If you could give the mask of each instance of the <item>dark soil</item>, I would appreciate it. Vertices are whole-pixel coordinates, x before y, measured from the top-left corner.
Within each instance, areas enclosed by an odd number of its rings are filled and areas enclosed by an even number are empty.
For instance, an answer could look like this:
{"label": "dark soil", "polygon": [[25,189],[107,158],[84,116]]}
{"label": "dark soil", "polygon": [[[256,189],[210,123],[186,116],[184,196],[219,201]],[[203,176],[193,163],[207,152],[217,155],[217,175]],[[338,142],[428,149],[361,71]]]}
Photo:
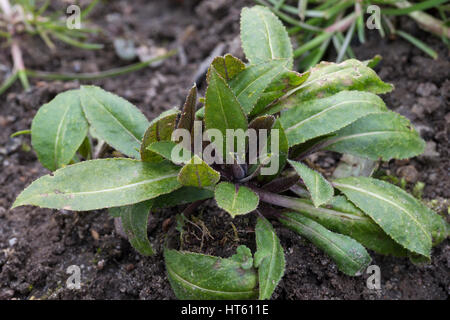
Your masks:
{"label": "dark soil", "polygon": [[[105,211],[78,213],[26,207],[8,210],[16,196],[35,179],[48,173],[38,162],[33,151],[29,151],[30,139],[26,136],[9,139],[10,133],[29,128],[37,109],[60,92],[78,86],[77,82],[34,82],[31,92],[23,92],[18,83],[0,99],[0,299],[175,299],[167,280],[161,250],[167,228],[181,208],[159,211],[152,214],[149,233],[150,240],[159,253],[153,257],[141,257],[115,231],[113,221]],[[159,66],[116,78],[92,82],[133,102],[151,119],[162,111],[182,103],[200,65],[219,44],[225,44],[224,51],[242,57],[239,41],[239,14],[242,6],[251,5],[252,1],[234,1],[232,6],[225,0],[183,1],[111,1],[95,10],[92,20],[107,32],[97,40],[105,43],[105,50],[88,52],[60,45],[60,50],[53,54],[39,41],[24,37],[25,59],[28,68],[51,71],[88,72],[107,69],[127,64],[116,57],[110,40],[117,36],[129,38],[142,45],[173,48],[182,45],[187,59],[185,66],[179,57],[170,58]],[[450,121],[450,65],[448,49],[439,40],[419,30],[408,20],[401,20],[401,25],[439,52],[439,59],[434,61],[403,40],[381,39],[374,33],[366,44],[354,49],[359,59],[367,59],[379,53],[385,58],[377,69],[382,79],[395,85],[396,91],[383,97],[390,107],[411,119],[429,145],[426,154],[408,161],[394,161],[383,164],[383,169],[389,174],[406,178],[410,189],[418,180],[425,183],[423,198],[433,202],[441,213],[446,214],[450,195],[449,125]],[[373,254],[373,263],[381,267],[382,290],[376,291],[366,288],[366,276],[349,278],[338,271],[335,264],[319,250],[294,233],[275,225],[286,254],[287,265],[285,274],[274,294],[273,299],[447,299],[450,291],[450,248],[448,240],[433,249],[431,265],[416,266],[407,260]],[[227,214],[215,209],[212,202],[206,204],[191,217],[204,231],[188,223],[184,249],[229,257],[238,245],[245,244],[254,250],[254,215],[233,219]],[[66,268],[71,265],[81,266],[82,290],[66,289]],[[314,159],[321,165],[331,170],[336,164],[335,158],[323,153]],[[10,67],[9,52],[0,48],[0,64]]]}

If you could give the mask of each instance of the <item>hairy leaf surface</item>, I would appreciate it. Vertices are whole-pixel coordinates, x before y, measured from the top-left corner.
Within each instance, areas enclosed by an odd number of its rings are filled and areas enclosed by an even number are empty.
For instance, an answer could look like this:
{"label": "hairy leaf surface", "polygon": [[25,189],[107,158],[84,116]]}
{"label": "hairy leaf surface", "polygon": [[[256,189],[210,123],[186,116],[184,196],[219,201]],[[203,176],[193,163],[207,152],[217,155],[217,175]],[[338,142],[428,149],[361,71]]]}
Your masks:
{"label": "hairy leaf surface", "polygon": [[281,22],[268,8],[261,6],[255,6],[251,8],[243,8],[241,14],[241,39],[244,52],[251,64],[257,64],[262,62],[279,58],[289,59],[288,68],[292,68],[293,60],[293,51],[289,36],[285,28]]}
{"label": "hairy leaf surface", "polygon": [[177,251],[166,249],[164,253],[166,268],[169,280],[172,288],[177,298],[182,299],[206,300],[227,299],[253,299],[257,297],[257,275],[254,268],[244,269],[241,267],[241,263],[232,258],[223,258],[195,253]]}
{"label": "hairy leaf surface", "polygon": [[412,157],[420,154],[424,151],[425,143],[413,128],[409,120],[391,111],[378,114],[372,114],[359,119],[350,125],[337,132],[336,135],[328,139],[326,143],[326,149],[338,152],[351,154],[376,160],[381,159],[385,161],[392,159],[402,159]]}
{"label": "hairy leaf surface", "polygon": [[284,59],[278,59],[274,60],[271,60],[250,66],[238,74],[234,79],[228,83],[235,94],[243,109],[246,114],[249,114],[264,91],[274,79],[287,70],[286,67],[288,60]]}
{"label": "hairy leaf surface", "polygon": [[398,243],[407,249],[413,252],[429,258],[432,243],[431,238],[431,218],[427,207],[412,196],[400,188],[383,181],[366,177],[348,177],[334,180],[333,185],[346,195],[347,198],[368,215],[389,235]]}
{"label": "hairy leaf surface", "polygon": [[41,107],[32,121],[31,132],[32,145],[36,152],[39,160],[43,166],[52,171],[68,164],[73,158],[76,152],[83,142],[88,132],[88,124],[83,114],[80,102],[79,90],[71,90],[57,95],[53,100]]}
{"label": "hairy leaf surface", "polygon": [[220,178],[220,173],[210,167],[207,163],[202,160],[196,155],[188,162],[188,163],[184,165],[180,172],[178,176],[178,180],[182,185],[187,186],[191,186],[201,188],[212,186],[216,185]]}
{"label": "hairy leaf surface", "polygon": [[300,162],[293,161],[289,160],[289,164],[293,167],[305,184],[307,188],[311,195],[314,206],[318,207],[323,204],[327,203],[333,196],[334,190],[330,183],[318,172],[312,169]]}
{"label": "hairy leaf surface", "polygon": [[247,119],[243,111],[241,106],[233,92],[222,77],[217,72],[212,66],[209,73],[209,85],[206,92],[205,115],[205,123],[206,129],[217,129],[223,134],[223,146],[216,145],[223,152],[222,156],[225,156],[226,136],[226,129],[242,129],[246,131],[248,126]]}
{"label": "hairy leaf surface", "polygon": [[117,158],[113,159],[101,159],[82,162],[55,171],[53,175],[46,175],[35,181],[20,194],[13,205],[13,208],[22,205],[35,205],[41,207],[81,211],[120,206],[141,202],[175,190],[181,186],[177,179],[179,168],[168,162],[152,163],[142,162],[132,159]]}
{"label": "hairy leaf surface", "polygon": [[363,246],[355,240],[347,236],[330,231],[318,223],[297,213],[285,213],[280,220],[284,225],[306,238],[322,250],[333,259],[340,270],[347,275],[354,276],[360,275],[370,263],[371,258]]}
{"label": "hairy leaf surface", "polygon": [[139,159],[141,154],[139,153],[141,142],[145,132],[149,125],[148,121],[142,113],[136,107],[126,100],[95,86],[82,86],[80,94],[82,107],[86,117],[98,136],[111,146],[121,152],[125,155]]}
{"label": "hairy leaf surface", "polygon": [[254,261],[255,267],[258,268],[259,286],[259,299],[262,300],[271,298],[273,292],[284,274],[285,266],[285,259],[283,249],[277,236],[270,222],[264,218],[259,217],[257,223],[255,230],[257,249]]}
{"label": "hairy leaf surface", "polygon": [[313,138],[327,134],[340,129],[350,124],[363,116],[373,113],[379,113],[387,110],[383,100],[374,94],[366,92],[350,91],[343,91],[331,97],[309,101],[283,112],[280,118],[282,124],[285,130],[290,146],[293,146]]}
{"label": "hairy leaf surface", "polygon": [[246,187],[242,186],[235,185],[231,183],[226,182],[222,182],[216,186],[215,191],[215,199],[218,206],[229,213],[233,218],[237,215],[241,215],[246,214],[256,209],[258,205],[259,201],[259,197],[250,189]]}
{"label": "hairy leaf surface", "polygon": [[152,206],[153,200],[148,200],[143,202],[131,205],[113,208],[110,208],[111,215],[115,216],[119,215],[121,219],[123,228],[131,245],[141,254],[145,256],[149,256],[154,254],[154,252],[148,238],[147,233],[148,218],[150,214],[150,210]]}
{"label": "hairy leaf surface", "polygon": [[144,135],[140,149],[141,158],[143,161],[154,162],[159,162],[163,160],[161,156],[149,150],[148,146],[155,142],[162,141],[170,141],[173,130],[174,132],[177,117],[180,113],[177,108],[174,108],[164,112],[159,116],[152,121],[149,126]]}

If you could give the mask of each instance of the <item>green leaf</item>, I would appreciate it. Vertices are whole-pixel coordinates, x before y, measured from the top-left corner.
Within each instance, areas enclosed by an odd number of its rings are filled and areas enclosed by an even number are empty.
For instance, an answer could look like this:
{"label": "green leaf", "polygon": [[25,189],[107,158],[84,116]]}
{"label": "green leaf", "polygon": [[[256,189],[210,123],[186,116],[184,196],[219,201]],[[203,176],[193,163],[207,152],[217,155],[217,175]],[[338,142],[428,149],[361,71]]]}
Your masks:
{"label": "green leaf", "polygon": [[310,200],[297,199],[295,207],[293,205],[291,208],[296,210],[305,216],[317,222],[332,231],[346,235],[356,240],[366,247],[377,252],[377,253],[402,257],[407,255],[408,251],[398,244],[383,231],[372,219],[357,208],[343,196],[336,196],[327,204],[325,208],[321,207],[314,207]]}
{"label": "green leaf", "polygon": [[101,159],[82,162],[57,170],[51,175],[44,176],[35,181],[20,194],[13,205],[13,208],[22,205],[33,205],[41,207],[79,211],[93,210],[102,208],[128,205],[154,198],[162,194],[171,192],[181,186],[177,180],[179,168],[168,162],[154,163],[141,162],[134,159],[116,158],[114,159]]}
{"label": "green leaf", "polygon": [[341,91],[347,90],[362,91],[377,94],[381,94],[389,92],[393,90],[393,85],[382,82],[373,70],[360,61],[354,59],[350,59],[338,64],[335,63],[323,62],[310,70],[310,74],[307,80],[300,86],[292,90],[286,94],[286,98],[282,99],[270,109],[270,113],[275,113],[282,109],[297,106],[306,101],[329,97]]}
{"label": "green leaf", "polygon": [[162,141],[170,141],[173,130],[174,132],[177,117],[180,112],[177,108],[174,108],[164,112],[159,116],[153,120],[151,122],[149,126],[144,135],[140,149],[141,158],[143,161],[154,162],[159,162],[164,159],[158,154],[149,150],[147,147],[155,142]]}
{"label": "green leaf", "polygon": [[343,91],[331,97],[305,102],[294,107],[282,113],[280,120],[285,130],[290,146],[293,146],[313,138],[327,134],[342,128],[350,124],[363,116],[373,113],[379,113],[387,110],[383,100],[374,94],[366,92],[350,91]]}
{"label": "green leaf", "polygon": [[186,163],[179,173],[178,180],[182,185],[186,186],[190,186],[202,188],[216,185],[220,178],[220,173],[212,168],[205,162],[196,155],[190,160],[187,164]]}
{"label": "green leaf", "polygon": [[99,137],[111,146],[127,156],[136,158],[140,158],[139,152],[142,138],[149,125],[148,121],[142,113],[133,105],[124,99],[95,86],[82,86],[80,96],[84,113],[89,122]]}
{"label": "green leaf", "polygon": [[227,54],[223,57],[217,57],[213,60],[212,65],[222,78],[224,78],[227,82],[233,79],[245,69],[245,64],[239,59],[235,57],[230,54]]}
{"label": "green leaf", "polygon": [[286,67],[288,60],[284,59],[278,59],[274,60],[271,60],[250,66],[238,74],[234,79],[228,83],[235,94],[243,109],[246,114],[249,114],[264,91],[274,79],[287,70]]}
{"label": "green leaf", "polygon": [[243,8],[241,12],[241,39],[244,52],[251,64],[256,64],[273,59],[282,58],[289,60],[288,68],[292,68],[293,60],[293,49],[287,31],[281,22],[268,8],[261,6],[255,6],[251,8]]}
{"label": "green leaf", "polygon": [[209,85],[206,92],[205,115],[205,125],[207,130],[212,129],[218,129],[224,137],[222,146],[218,145],[216,146],[224,153],[221,155],[225,156],[226,136],[226,129],[243,129],[245,132],[247,128],[247,119],[236,97],[233,92],[222,77],[217,72],[212,66],[209,72]]}
{"label": "green leaf", "polygon": [[407,249],[413,252],[429,258],[432,243],[431,239],[430,230],[431,219],[427,208],[412,196],[400,188],[383,181],[366,177],[347,177],[349,178],[336,179],[332,184],[347,196],[347,198],[368,215],[389,235],[398,243]]}
{"label": "green leaf", "polygon": [[80,103],[79,90],[71,90],[66,92],[59,94],[51,101],[40,108],[32,122],[31,133],[32,145],[36,152],[39,160],[43,166],[52,171],[66,165],[71,161],[77,150],[81,145],[87,134],[88,130],[88,124],[83,114]]}
{"label": "green leaf", "polygon": [[219,207],[224,210],[228,212],[233,218],[237,215],[243,215],[255,210],[258,206],[259,201],[259,197],[250,189],[246,187],[242,186],[235,185],[231,183],[226,182],[222,182],[216,186],[215,191],[215,199]]}
{"label": "green leaf", "polygon": [[161,195],[154,199],[154,208],[165,208],[194,202],[196,201],[209,199],[214,197],[214,191],[206,189],[202,189],[194,187],[182,187],[170,193]]}
{"label": "green leaf", "polygon": [[332,232],[316,222],[297,213],[284,213],[280,221],[286,226],[306,238],[322,250],[334,260],[340,271],[351,276],[357,276],[361,274],[370,263],[371,259],[364,247],[357,241],[347,236]]}
{"label": "green leaf", "polygon": [[108,209],[113,216],[117,216],[117,212],[119,214],[121,219],[124,230],[128,237],[130,244],[141,254],[145,256],[150,256],[154,254],[153,250],[147,236],[147,231],[148,219],[150,214],[150,210],[152,206],[153,200],[148,200],[148,201],[126,206]]}
{"label": "green leaf", "polygon": [[245,270],[252,269],[253,267],[253,257],[250,249],[244,245],[240,245],[236,250],[236,254],[235,254],[230,258],[233,260],[239,263],[240,263],[241,268]]}
{"label": "green leaf", "polygon": [[349,154],[344,154],[341,158],[333,173],[333,178],[342,178],[352,176],[363,176],[370,177],[378,167],[378,163],[370,159],[353,156]]}
{"label": "green leaf", "polygon": [[270,105],[283,96],[287,93],[303,84],[309,77],[310,73],[308,72],[301,74],[294,71],[285,71],[282,75],[276,78],[265,90],[257,102],[250,115],[253,116],[264,114],[266,109],[270,109]]}
{"label": "green leaf", "polygon": [[311,195],[311,197],[315,207],[319,207],[320,205],[325,204],[333,197],[334,190],[330,183],[318,172],[312,169],[300,162],[288,160],[289,164],[293,167],[303,181]]}
{"label": "green leaf", "polygon": [[223,258],[200,254],[166,249],[164,253],[166,268],[169,280],[172,288],[177,298],[185,300],[193,300],[246,299],[253,299],[257,297],[257,275],[254,268],[242,269],[241,262],[235,261],[235,258]]}
{"label": "green leaf", "polygon": [[351,154],[356,156],[368,158],[375,160],[381,159],[387,161],[394,158],[399,159],[409,158],[421,154],[425,148],[425,142],[423,141],[407,119],[394,112],[386,112],[378,114],[371,114],[360,119],[339,131],[326,142],[326,149],[338,152]]}
{"label": "green leaf", "polygon": [[258,268],[259,284],[259,300],[269,299],[284,274],[285,268],[285,259],[283,249],[277,236],[270,222],[264,218],[259,217],[257,223],[255,230],[256,238],[257,250],[255,254],[255,267]]}

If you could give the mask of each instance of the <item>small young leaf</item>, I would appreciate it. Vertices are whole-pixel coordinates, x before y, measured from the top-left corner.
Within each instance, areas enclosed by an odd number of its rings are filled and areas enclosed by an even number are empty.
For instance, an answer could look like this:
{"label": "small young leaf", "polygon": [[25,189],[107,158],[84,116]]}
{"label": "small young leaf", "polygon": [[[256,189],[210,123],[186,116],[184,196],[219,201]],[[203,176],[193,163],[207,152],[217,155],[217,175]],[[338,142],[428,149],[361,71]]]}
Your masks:
{"label": "small young leaf", "polygon": [[269,299],[284,274],[285,266],[285,259],[283,249],[277,236],[270,222],[264,218],[258,218],[258,219],[255,231],[256,237],[257,250],[255,254],[255,267],[258,268],[259,282],[259,300]]}
{"label": "small young leaf", "polygon": [[222,182],[216,186],[215,191],[215,199],[218,206],[229,213],[233,218],[237,215],[243,215],[248,213],[256,209],[259,202],[259,198],[253,191],[246,187],[242,186],[235,185],[231,183],[226,182]]}
{"label": "small young leaf", "polygon": [[288,62],[286,59],[278,59],[274,60],[271,60],[254,65],[248,67],[237,75],[234,79],[228,83],[235,94],[243,109],[246,114],[249,114],[269,84],[281,74],[287,70],[286,66]]}
{"label": "small young leaf", "polygon": [[217,57],[213,60],[212,65],[222,78],[224,78],[228,82],[234,78],[245,69],[245,64],[239,59],[235,57],[230,54],[227,54],[223,57]]}
{"label": "small young leaf", "polygon": [[236,254],[235,254],[230,258],[234,261],[238,262],[244,270],[247,270],[253,268],[253,257],[250,249],[244,245],[240,245],[236,250]]}
{"label": "small young leaf", "polygon": [[326,204],[333,196],[334,190],[330,183],[318,172],[311,169],[302,163],[289,160],[288,161],[298,174],[305,184],[307,188],[311,195],[312,200],[315,206],[318,207],[323,204]]}
{"label": "small young leaf", "polygon": [[205,300],[236,299],[255,299],[257,296],[257,275],[255,269],[251,268],[246,269],[242,268],[242,262],[235,261],[237,257],[228,259],[195,253],[177,251],[166,249],[164,255],[167,273],[172,288],[177,298],[185,300]]}
{"label": "small young leaf", "polygon": [[293,51],[289,36],[285,28],[281,22],[268,8],[261,6],[255,6],[251,8],[243,8],[241,15],[241,39],[244,52],[251,64],[255,64],[279,58],[288,59],[289,63],[287,67],[292,69],[293,59]]}
{"label": "small young leaf", "polygon": [[412,157],[421,154],[425,148],[425,143],[413,128],[409,120],[391,111],[377,114],[371,114],[359,119],[350,125],[338,131],[335,136],[328,139],[326,149],[338,152],[352,154],[356,156],[368,158],[375,160],[381,159],[385,161],[392,159],[402,159]]}
{"label": "small young leaf", "polygon": [[136,107],[126,100],[95,86],[82,86],[80,93],[82,107],[85,115],[91,125],[99,137],[111,146],[126,155],[135,158],[140,158],[139,149],[145,132],[149,125],[148,121],[142,113]]}
{"label": "small young leaf", "polygon": [[82,162],[55,171],[53,175],[46,175],[35,181],[20,194],[13,205],[13,208],[23,205],[33,205],[48,208],[82,211],[133,204],[157,197],[162,194],[171,192],[181,187],[177,179],[179,168],[168,162],[152,163],[142,162],[130,159],[120,158],[113,159],[101,159]]}
{"label": "small young leaf", "polygon": [[31,133],[32,145],[36,152],[39,160],[43,166],[52,171],[68,164],[72,159],[88,133],[88,124],[83,114],[80,103],[79,90],[71,90],[66,92],[59,94],[51,101],[40,108],[32,122]]}
{"label": "small young leaf", "polygon": [[173,130],[174,132],[177,117],[180,111],[176,108],[174,108],[164,112],[159,116],[152,121],[149,126],[144,135],[140,149],[141,158],[143,161],[154,162],[159,162],[164,159],[159,155],[154,152],[150,151],[147,147],[155,142],[162,141],[170,141]]}
{"label": "small young leaf", "polygon": [[147,231],[148,219],[150,214],[150,210],[152,206],[153,200],[148,200],[148,201],[126,206],[118,207],[109,209],[110,213],[115,217],[119,213],[122,222],[123,228],[128,237],[130,244],[141,254],[145,256],[149,256],[154,254],[153,250],[147,236]]}
{"label": "small young leaf", "polygon": [[240,129],[247,130],[247,119],[243,111],[241,106],[233,92],[222,77],[216,71],[212,65],[209,72],[209,85],[206,92],[205,117],[205,123],[206,129],[218,129],[224,137],[222,146],[217,145],[217,148],[223,152],[222,156],[225,156],[226,137],[226,129]]}
{"label": "small young leaf", "polygon": [[363,246],[355,240],[347,236],[332,232],[316,222],[297,213],[284,213],[280,221],[286,226],[306,238],[322,250],[334,260],[340,271],[351,276],[357,276],[361,274],[370,263],[371,258]]}
{"label": "small young leaf", "polygon": [[349,178],[336,179],[332,184],[338,189],[345,194],[347,198],[368,215],[389,235],[398,243],[407,249],[413,252],[429,258],[432,243],[430,231],[431,219],[428,208],[402,189],[386,182],[368,177],[347,177]]}
{"label": "small young leaf", "polygon": [[186,164],[184,166],[179,173],[178,180],[182,185],[203,188],[216,185],[220,178],[220,173],[210,167],[207,163],[202,160],[195,154],[190,161]]}
{"label": "small young leaf", "polygon": [[344,91],[327,98],[314,100],[302,103],[282,113],[280,119],[286,133],[290,146],[293,146],[313,138],[327,134],[340,129],[350,124],[363,116],[373,113],[378,113],[386,111],[387,109],[383,100],[374,94],[366,92],[350,91]]}

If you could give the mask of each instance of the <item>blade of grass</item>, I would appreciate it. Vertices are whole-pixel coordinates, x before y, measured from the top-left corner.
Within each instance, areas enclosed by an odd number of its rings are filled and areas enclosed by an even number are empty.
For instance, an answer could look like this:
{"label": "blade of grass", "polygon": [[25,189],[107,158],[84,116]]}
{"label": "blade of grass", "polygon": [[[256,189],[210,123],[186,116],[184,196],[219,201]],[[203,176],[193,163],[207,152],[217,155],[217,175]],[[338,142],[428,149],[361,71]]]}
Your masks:
{"label": "blade of grass", "polygon": [[172,56],[176,54],[176,50],[172,50],[166,54],[149,60],[144,62],[132,64],[128,66],[113,69],[101,72],[91,73],[78,73],[80,74],[68,73],[64,74],[44,72],[31,70],[26,71],[27,75],[34,78],[39,78],[47,80],[96,80],[111,77],[122,75],[131,72],[137,71],[148,66],[153,63],[159,61],[163,60]]}
{"label": "blade of grass", "polygon": [[0,88],[0,95],[1,95],[12,86],[12,84],[16,81],[18,77],[18,73],[16,72],[14,72],[7,78],[5,80],[2,84]]}
{"label": "blade of grass", "polygon": [[338,63],[342,62],[343,59],[348,48],[354,33],[355,27],[356,22],[353,22],[350,27],[342,44],[342,46],[338,54],[336,61]]}
{"label": "blade of grass", "polygon": [[86,43],[80,42],[61,33],[52,31],[54,32],[50,33],[58,39],[70,45],[80,48],[90,50],[95,50],[102,49],[104,45],[100,44],[96,44]]}
{"label": "blade of grass", "polygon": [[438,55],[437,52],[432,49],[423,42],[420,40],[405,32],[397,29],[395,33],[411,43],[433,58],[433,59],[437,59]]}
{"label": "blade of grass", "polygon": [[388,15],[406,15],[415,11],[421,11],[437,7],[439,5],[448,2],[448,0],[426,0],[428,1],[423,1],[419,3],[407,6],[408,4],[407,5],[404,1],[398,1],[398,6],[402,6],[401,5],[402,2],[406,4],[405,5],[405,7],[396,9],[382,9],[382,13]]}

